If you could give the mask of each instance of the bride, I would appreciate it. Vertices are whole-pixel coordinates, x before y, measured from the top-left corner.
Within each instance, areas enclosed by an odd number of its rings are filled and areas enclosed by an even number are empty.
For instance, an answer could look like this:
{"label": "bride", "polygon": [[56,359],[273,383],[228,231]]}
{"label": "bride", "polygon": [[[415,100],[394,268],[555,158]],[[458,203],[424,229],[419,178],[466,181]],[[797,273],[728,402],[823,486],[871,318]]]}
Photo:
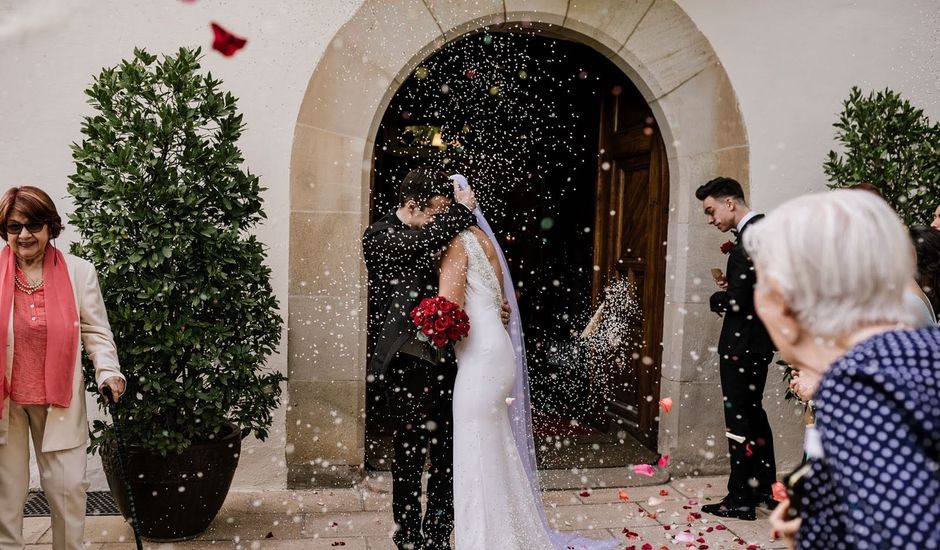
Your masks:
{"label": "bride", "polygon": [[[440,294],[464,308],[470,319],[470,333],[455,346],[458,368],[453,398],[455,539],[458,550],[606,550],[618,546],[615,540],[597,541],[550,529],[543,507],[536,466],[521,323],[507,267],[490,228],[478,207],[475,212],[479,225],[461,233],[450,243],[441,261]],[[508,330],[501,323],[500,312],[503,296],[510,302],[512,312]],[[458,174],[450,178],[463,187],[466,179]]]}

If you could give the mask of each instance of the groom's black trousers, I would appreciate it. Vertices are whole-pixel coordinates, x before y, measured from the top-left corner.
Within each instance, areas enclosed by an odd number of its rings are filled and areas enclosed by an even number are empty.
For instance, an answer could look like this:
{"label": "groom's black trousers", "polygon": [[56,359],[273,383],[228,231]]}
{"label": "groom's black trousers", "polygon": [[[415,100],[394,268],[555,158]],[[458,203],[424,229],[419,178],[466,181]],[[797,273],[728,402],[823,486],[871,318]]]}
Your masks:
{"label": "groom's black trousers", "polygon": [[768,371],[768,367],[773,355],[748,357],[748,359],[736,362],[721,360],[719,365],[722,391],[724,398],[724,413],[727,430],[733,434],[744,436],[746,440],[742,444],[728,438],[731,463],[731,472],[728,483],[728,494],[732,499],[756,504],[760,500],[770,498],[771,486],[776,479],[776,466],[771,428],[762,402]]}
{"label": "groom's black trousers", "polygon": [[[452,361],[436,365],[405,354],[398,354],[390,363],[386,376],[389,412],[396,425],[394,436],[394,458],[392,462],[393,490],[393,515],[398,528],[393,538],[399,548],[447,549],[454,522],[453,495],[453,389],[457,370]],[[427,509],[422,522],[420,498],[422,477],[426,458],[430,454],[430,474],[427,490]]]}

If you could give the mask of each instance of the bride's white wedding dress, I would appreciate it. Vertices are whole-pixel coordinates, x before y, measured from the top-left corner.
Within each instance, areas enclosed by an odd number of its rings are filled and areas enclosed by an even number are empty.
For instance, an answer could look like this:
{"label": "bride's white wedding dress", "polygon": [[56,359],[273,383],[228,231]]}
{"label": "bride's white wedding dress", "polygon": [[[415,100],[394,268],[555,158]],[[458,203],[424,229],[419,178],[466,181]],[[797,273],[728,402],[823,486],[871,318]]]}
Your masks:
{"label": "bride's white wedding dress", "polygon": [[513,343],[501,320],[502,292],[496,273],[475,234],[468,230],[459,235],[468,255],[467,281],[464,308],[470,319],[470,333],[455,348],[458,366],[453,398],[455,539],[457,550],[551,550],[555,548],[542,519],[541,503],[537,503],[512,432],[507,401],[512,395],[516,372]]}

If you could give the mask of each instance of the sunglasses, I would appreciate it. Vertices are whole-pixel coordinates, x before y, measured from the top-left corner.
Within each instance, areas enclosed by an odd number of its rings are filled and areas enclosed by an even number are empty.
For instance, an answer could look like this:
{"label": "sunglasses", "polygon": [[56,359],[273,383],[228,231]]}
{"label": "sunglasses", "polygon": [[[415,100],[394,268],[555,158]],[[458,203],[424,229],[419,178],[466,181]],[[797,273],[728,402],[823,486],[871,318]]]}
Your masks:
{"label": "sunglasses", "polygon": [[9,222],[6,226],[7,234],[19,235],[24,227],[25,227],[30,234],[34,234],[40,232],[45,226],[47,222],[31,222],[24,224],[17,222]]}

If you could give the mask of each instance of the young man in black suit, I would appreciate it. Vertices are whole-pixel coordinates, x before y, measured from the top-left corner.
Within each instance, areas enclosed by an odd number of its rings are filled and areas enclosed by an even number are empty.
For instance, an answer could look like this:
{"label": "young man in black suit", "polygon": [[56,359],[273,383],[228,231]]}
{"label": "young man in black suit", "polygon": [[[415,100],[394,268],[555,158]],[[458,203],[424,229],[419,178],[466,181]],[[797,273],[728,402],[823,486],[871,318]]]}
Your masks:
{"label": "young man in black suit", "polygon": [[764,217],[750,210],[746,203],[741,185],[731,178],[719,177],[698,188],[695,195],[702,203],[707,222],[723,232],[731,231],[736,238],[730,249],[725,276],[716,279],[719,289],[710,297],[710,310],[724,316],[718,347],[720,378],[724,402],[724,413],[729,442],[731,465],[727,496],[720,502],[703,506],[702,511],[720,516],[751,520],[756,518],[755,508],[762,503],[772,507],[771,486],[777,478],[771,429],[762,401],[769,365],[773,358],[774,346],[765,327],[755,312],[753,296],[756,275],[752,261],[742,246],[741,235],[753,224]]}
{"label": "young man in black suit", "polygon": [[[418,168],[404,178],[399,192],[400,207],[371,225],[361,238],[372,298],[369,316],[369,332],[375,339],[375,347],[369,351],[369,378],[383,383],[387,393],[389,412],[396,424],[392,465],[393,487],[393,513],[397,528],[392,539],[399,549],[448,549],[453,522],[452,392],[457,366],[451,357],[439,364],[427,344],[417,340],[410,313],[423,298],[438,295],[437,255],[459,233],[474,224],[475,198],[472,189],[458,190],[445,173],[429,168]],[[422,523],[420,499],[422,475],[427,454],[431,462],[427,507]],[[458,204],[451,206],[453,196]]]}

